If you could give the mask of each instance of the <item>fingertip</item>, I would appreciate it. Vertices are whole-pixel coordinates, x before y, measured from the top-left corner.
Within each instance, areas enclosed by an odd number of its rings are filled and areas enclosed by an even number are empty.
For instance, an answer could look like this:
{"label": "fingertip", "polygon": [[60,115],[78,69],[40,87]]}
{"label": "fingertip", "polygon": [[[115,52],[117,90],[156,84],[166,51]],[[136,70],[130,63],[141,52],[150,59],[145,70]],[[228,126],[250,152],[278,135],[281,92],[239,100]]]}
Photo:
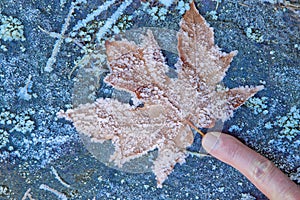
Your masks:
{"label": "fingertip", "polygon": [[205,135],[202,140],[202,144],[203,148],[208,152],[206,153],[210,153],[213,149],[215,149],[218,143],[219,139],[221,135],[221,132],[209,132],[206,134]]}
{"label": "fingertip", "polygon": [[205,150],[211,155],[220,160],[232,166],[238,170],[243,174],[270,199],[299,199],[299,188],[286,176],[277,168],[276,168],[272,162],[257,153],[243,144],[235,138],[229,135],[218,132],[209,132],[203,137],[202,141],[202,145]]}

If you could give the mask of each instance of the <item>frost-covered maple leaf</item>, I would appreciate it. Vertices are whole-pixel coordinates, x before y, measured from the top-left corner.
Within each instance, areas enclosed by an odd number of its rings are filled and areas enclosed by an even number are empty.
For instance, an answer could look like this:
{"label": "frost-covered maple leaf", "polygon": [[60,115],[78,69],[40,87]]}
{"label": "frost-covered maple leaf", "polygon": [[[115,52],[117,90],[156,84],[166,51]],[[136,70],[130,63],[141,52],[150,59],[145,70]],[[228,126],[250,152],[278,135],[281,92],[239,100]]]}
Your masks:
{"label": "frost-covered maple leaf", "polygon": [[[198,12],[192,2],[191,8],[183,17],[178,34],[178,44],[179,60],[176,65],[178,74],[178,78],[171,78],[166,75],[169,68],[164,61],[164,57],[151,31],[148,31],[140,45],[124,40],[120,41],[106,42],[107,57],[111,73],[105,78],[106,82],[119,89],[132,92],[134,105],[125,104],[113,99],[98,99],[95,103],[81,105],[77,108],[68,110],[65,112],[61,111],[58,115],[72,121],[78,132],[90,137],[95,141],[102,142],[106,140],[111,140],[115,148],[110,160],[120,167],[126,162],[144,155],[153,150],[158,149],[158,155],[152,169],[156,176],[159,188],[172,171],[176,163],[183,163],[186,156],[186,148],[193,143],[193,135],[190,125],[206,128],[213,127],[216,120],[224,121],[232,115],[234,110],[244,103],[247,99],[263,88],[263,86],[253,87],[242,87],[230,89],[217,90],[216,86],[223,79],[231,61],[236,52],[226,53],[221,52],[218,47],[214,45],[213,31]],[[142,107],[137,104],[143,103]]]}

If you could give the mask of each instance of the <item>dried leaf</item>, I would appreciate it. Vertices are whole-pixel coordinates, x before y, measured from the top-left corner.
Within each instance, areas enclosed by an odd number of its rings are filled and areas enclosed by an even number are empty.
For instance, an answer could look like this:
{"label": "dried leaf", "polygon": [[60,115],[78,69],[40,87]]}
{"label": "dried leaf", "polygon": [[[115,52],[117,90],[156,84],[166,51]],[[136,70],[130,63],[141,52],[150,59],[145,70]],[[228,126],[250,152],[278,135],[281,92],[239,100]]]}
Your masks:
{"label": "dried leaf", "polygon": [[[193,134],[188,124],[192,122],[195,126],[206,128],[212,127],[217,119],[224,121],[232,115],[234,110],[244,103],[247,99],[263,88],[263,86],[253,87],[241,87],[232,89],[216,90],[217,85],[223,78],[236,51],[227,54],[222,52],[214,44],[213,31],[199,14],[192,2],[191,8],[183,17],[178,34],[178,50],[180,59],[176,65],[178,74],[178,79],[172,79],[167,76],[168,68],[164,61],[164,57],[150,30],[139,45],[126,40],[120,41],[106,42],[106,51],[111,73],[106,77],[105,81],[117,88],[130,92],[133,96],[133,106],[110,99],[98,99],[95,103],[81,105],[77,108],[59,112],[57,116],[64,117],[71,121],[79,132],[91,137],[94,141],[102,142],[110,139],[116,148],[110,160],[120,167],[126,162],[139,157],[153,150],[158,148],[158,156],[154,162],[153,171],[156,177],[159,188],[172,171],[176,163],[184,163],[186,155],[186,148],[193,143]],[[137,105],[143,103],[143,107]]]}

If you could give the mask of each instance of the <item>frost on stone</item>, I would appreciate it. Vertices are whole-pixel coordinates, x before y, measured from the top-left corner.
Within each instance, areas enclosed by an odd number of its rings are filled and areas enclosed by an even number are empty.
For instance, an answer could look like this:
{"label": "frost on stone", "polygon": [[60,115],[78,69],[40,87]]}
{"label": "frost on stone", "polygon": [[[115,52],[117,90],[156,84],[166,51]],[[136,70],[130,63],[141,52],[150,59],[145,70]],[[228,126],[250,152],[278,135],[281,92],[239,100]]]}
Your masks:
{"label": "frost on stone", "polygon": [[20,99],[26,100],[27,101],[31,99],[32,97],[32,95],[30,93],[32,92],[31,87],[32,89],[32,84],[31,77],[32,77],[30,74],[29,76],[25,83],[25,86],[19,88],[17,95],[19,98]]}
{"label": "frost on stone", "polygon": [[298,167],[296,172],[290,174],[290,179],[297,182],[299,185],[300,183],[300,167]]}
{"label": "frost on stone", "polygon": [[180,29],[178,33],[178,44],[179,60],[176,65],[178,76],[175,80],[166,75],[169,68],[165,63],[165,59],[151,31],[144,36],[140,45],[126,40],[106,42],[106,50],[110,73],[104,81],[118,89],[130,92],[133,97],[133,105],[122,103],[114,99],[99,99],[93,103],[83,104],[74,109],[59,112],[58,116],[72,121],[78,132],[90,137],[94,141],[103,142],[107,140],[111,140],[115,148],[113,154],[109,159],[121,168],[125,163],[142,156],[153,150],[158,150],[158,154],[153,164],[152,170],[156,176],[158,187],[165,181],[177,163],[184,163],[186,156],[186,148],[192,144],[194,137],[189,125],[193,124],[198,127],[207,128],[213,127],[217,120],[225,121],[232,116],[234,110],[244,103],[247,99],[263,88],[263,86],[253,87],[242,87],[230,89],[216,90],[217,84],[223,79],[231,61],[236,52],[234,51],[228,54],[220,51],[218,47],[214,44],[213,29],[209,27],[204,18],[200,15],[192,2],[190,10],[186,12],[180,24]]}
{"label": "frost on stone", "polygon": [[250,194],[248,193],[242,193],[241,196],[240,200],[256,200],[256,198]]}

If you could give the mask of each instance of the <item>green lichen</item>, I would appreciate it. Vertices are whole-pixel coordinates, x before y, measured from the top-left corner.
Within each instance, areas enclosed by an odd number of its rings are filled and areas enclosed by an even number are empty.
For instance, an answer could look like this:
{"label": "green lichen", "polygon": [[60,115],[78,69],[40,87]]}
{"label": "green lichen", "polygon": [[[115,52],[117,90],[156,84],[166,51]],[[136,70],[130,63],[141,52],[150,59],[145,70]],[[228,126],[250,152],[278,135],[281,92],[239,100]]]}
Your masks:
{"label": "green lichen", "polygon": [[6,185],[0,185],[0,197],[9,196],[10,191],[8,186]]}
{"label": "green lichen", "polygon": [[264,37],[261,32],[257,29],[256,30],[253,26],[249,26],[251,27],[246,28],[245,32],[247,37],[254,41],[258,42],[256,43],[260,43],[264,42]]}
{"label": "green lichen", "polygon": [[298,136],[300,135],[300,110],[299,108],[298,110],[296,106],[293,106],[287,114],[283,116],[278,116],[276,117],[276,121],[272,122],[268,122],[265,124],[265,128],[268,129],[275,128],[273,127],[278,127],[281,129],[279,133],[280,133],[279,137],[282,138],[286,138],[290,140],[292,140]]}
{"label": "green lichen", "polygon": [[0,149],[6,146],[9,141],[9,134],[6,130],[0,129]]}
{"label": "green lichen", "polygon": [[150,4],[149,2],[143,3],[142,1],[142,10],[151,16],[151,19],[154,21],[162,21],[166,19],[166,15],[168,14],[168,10],[165,7],[156,5],[155,6]]}
{"label": "green lichen", "polygon": [[[81,47],[81,53],[85,54],[94,52],[96,48],[98,45],[96,41],[95,40],[95,36],[97,32],[100,28],[104,26],[105,22],[105,20],[94,20],[90,22],[86,25],[86,26],[79,29],[80,30],[72,31],[69,36],[71,37],[66,38],[66,42],[79,42]],[[107,33],[108,36],[114,35],[124,31],[128,29],[133,25],[132,21],[133,17],[130,15],[123,14],[117,21],[109,30]],[[104,42],[107,38],[106,37],[100,42]]]}
{"label": "green lichen", "polygon": [[24,134],[32,131],[35,127],[35,123],[31,119],[30,114],[34,114],[34,111],[28,111],[23,113],[17,114],[11,112],[3,108],[0,114],[0,148],[6,147],[9,142],[9,138],[11,133],[15,132],[19,132]]}
{"label": "green lichen", "polygon": [[257,97],[253,97],[251,98],[244,104],[248,107],[253,111],[255,115],[257,115],[261,113],[265,114],[264,115],[268,114],[267,106],[267,102],[268,98],[267,97],[263,97],[259,98]]}
{"label": "green lichen", "polygon": [[0,39],[4,40],[5,41],[25,41],[26,39],[24,36],[24,27],[21,21],[18,19],[11,16],[8,16],[0,14],[1,21],[0,26]]}

